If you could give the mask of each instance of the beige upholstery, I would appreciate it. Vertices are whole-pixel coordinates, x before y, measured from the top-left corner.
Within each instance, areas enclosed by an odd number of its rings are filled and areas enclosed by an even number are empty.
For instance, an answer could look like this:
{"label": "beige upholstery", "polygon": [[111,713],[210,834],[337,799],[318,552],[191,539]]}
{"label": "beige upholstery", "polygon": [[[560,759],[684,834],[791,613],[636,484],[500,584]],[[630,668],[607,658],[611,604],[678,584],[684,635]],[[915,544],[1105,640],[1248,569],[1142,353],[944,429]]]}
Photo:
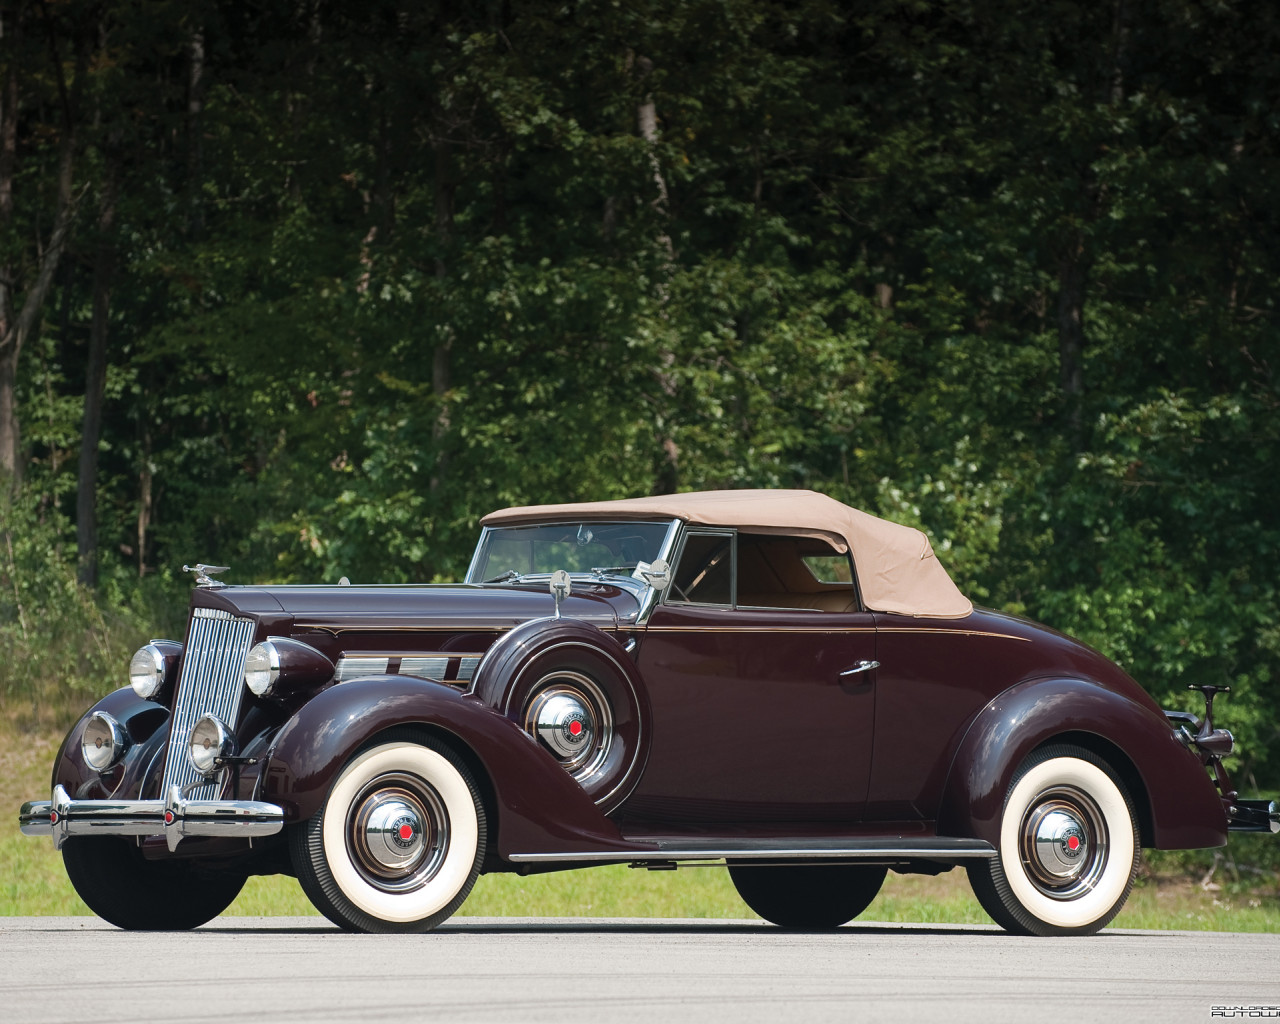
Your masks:
{"label": "beige upholstery", "polygon": [[738,607],[751,607],[805,609],[836,613],[853,612],[857,610],[856,598],[851,587],[822,593],[810,593],[804,594],[780,592],[766,593],[740,593],[738,601]]}

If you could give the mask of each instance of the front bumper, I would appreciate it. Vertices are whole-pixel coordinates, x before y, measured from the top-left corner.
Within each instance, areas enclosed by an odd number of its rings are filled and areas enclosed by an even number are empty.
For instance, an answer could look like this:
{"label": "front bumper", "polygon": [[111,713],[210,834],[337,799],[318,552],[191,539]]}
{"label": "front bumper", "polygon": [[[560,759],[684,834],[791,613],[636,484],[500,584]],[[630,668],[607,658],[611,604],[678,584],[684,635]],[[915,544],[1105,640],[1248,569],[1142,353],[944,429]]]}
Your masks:
{"label": "front bumper", "polygon": [[1253,800],[1237,800],[1229,819],[1228,827],[1230,831],[1256,832],[1266,832],[1275,833],[1280,832],[1280,805],[1277,801]]}
{"label": "front bumper", "polygon": [[175,785],[164,800],[72,800],[62,785],[56,785],[50,801],[29,801],[21,806],[19,821],[22,834],[33,836],[51,835],[56,848],[61,848],[67,837],[77,835],[121,835],[140,836],[165,835],[169,851],[174,851],[182,838],[190,836],[259,837],[276,834],[283,829],[284,813],[281,807],[267,802],[230,800],[188,800]]}

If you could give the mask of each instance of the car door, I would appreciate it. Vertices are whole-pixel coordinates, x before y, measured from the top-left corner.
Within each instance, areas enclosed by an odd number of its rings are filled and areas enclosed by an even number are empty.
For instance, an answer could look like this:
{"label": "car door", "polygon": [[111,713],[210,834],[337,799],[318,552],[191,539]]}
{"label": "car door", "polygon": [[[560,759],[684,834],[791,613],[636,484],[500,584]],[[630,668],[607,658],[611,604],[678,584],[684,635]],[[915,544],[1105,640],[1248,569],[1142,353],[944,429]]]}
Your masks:
{"label": "car door", "polygon": [[[873,741],[876,632],[872,616],[858,608],[853,583],[808,594],[784,590],[748,595],[746,573],[740,571],[740,537],[731,531],[689,530],[683,540],[670,587],[647,623],[637,660],[648,690],[652,713],[651,747],[645,773],[620,814],[626,825],[673,832],[748,829],[827,833],[861,819],[866,799]],[[779,548],[782,538],[759,542]],[[797,544],[813,544],[811,539],[795,538]],[[757,553],[756,537],[746,549]]]}

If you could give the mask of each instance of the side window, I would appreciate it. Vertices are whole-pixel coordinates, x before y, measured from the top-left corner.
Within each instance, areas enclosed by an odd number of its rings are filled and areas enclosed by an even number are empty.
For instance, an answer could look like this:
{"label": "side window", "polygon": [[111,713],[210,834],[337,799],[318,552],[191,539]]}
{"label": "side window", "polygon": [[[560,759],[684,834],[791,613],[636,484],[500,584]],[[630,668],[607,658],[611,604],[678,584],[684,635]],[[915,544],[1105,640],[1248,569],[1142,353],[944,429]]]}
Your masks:
{"label": "side window", "polygon": [[720,605],[733,605],[734,552],[734,538],[732,534],[690,533],[686,539],[667,601]]}
{"label": "side window", "polygon": [[817,537],[753,534],[743,532],[738,534],[737,606],[842,613],[856,612],[859,606],[850,557],[847,552],[839,552],[823,539]]}

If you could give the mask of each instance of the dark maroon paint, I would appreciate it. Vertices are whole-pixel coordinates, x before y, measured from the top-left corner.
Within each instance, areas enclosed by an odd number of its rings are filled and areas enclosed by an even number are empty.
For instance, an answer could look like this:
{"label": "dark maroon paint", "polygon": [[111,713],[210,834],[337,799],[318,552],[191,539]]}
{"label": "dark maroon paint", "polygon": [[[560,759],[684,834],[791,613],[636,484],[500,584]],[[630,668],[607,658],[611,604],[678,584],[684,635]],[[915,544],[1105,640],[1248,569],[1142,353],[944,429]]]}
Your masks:
{"label": "dark maroon paint", "polygon": [[[659,605],[644,628],[635,625],[639,609],[632,595],[614,585],[576,582],[557,619],[546,587],[504,584],[431,587],[254,587],[196,590],[191,603],[254,617],[257,640],[279,635],[305,643],[335,665],[344,653],[485,652],[470,694],[460,686],[391,674],[334,684],[315,677],[313,690],[282,701],[245,696],[237,729],[243,755],[259,760],[241,773],[236,796],[279,803],[292,823],[315,814],[347,760],[382,733],[402,725],[429,729],[469,760],[485,791],[494,842],[487,870],[511,870],[511,854],[640,850],[655,836],[797,837],[938,835],[996,840],[1003,798],[1022,759],[1043,743],[1064,739],[1094,750],[1121,776],[1136,803],[1145,845],[1170,848],[1222,846],[1227,824],[1222,802],[1196,756],[1183,748],[1149,696],[1113,664],[1082,644],[1028,621],[981,610],[955,621],[880,614]],[[615,707],[624,758],[606,786],[584,791],[520,725],[522,694],[548,670],[569,667],[601,680]],[[100,777],[79,757],[82,722],[71,730],[55,764],[54,779],[80,798],[158,797],[169,710],[124,688],[98,703],[124,724],[134,743],[121,766]],[[249,856],[247,843],[192,841],[180,845],[179,856],[234,849]],[[863,661],[879,661],[878,669],[842,679],[840,673]]]}

